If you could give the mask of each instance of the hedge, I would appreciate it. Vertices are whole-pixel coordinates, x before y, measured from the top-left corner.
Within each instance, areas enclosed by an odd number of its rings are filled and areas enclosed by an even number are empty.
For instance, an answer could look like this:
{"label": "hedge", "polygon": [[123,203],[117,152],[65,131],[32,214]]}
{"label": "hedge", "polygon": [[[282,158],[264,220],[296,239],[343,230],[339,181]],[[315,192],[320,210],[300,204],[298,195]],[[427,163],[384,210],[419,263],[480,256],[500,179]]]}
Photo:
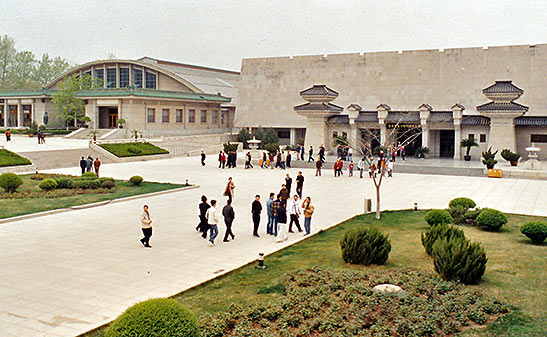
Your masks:
{"label": "hedge", "polygon": [[532,241],[537,244],[541,244],[547,237],[547,223],[543,222],[535,221],[531,221],[533,222],[528,222],[523,225],[520,230],[522,234],[526,235]]}

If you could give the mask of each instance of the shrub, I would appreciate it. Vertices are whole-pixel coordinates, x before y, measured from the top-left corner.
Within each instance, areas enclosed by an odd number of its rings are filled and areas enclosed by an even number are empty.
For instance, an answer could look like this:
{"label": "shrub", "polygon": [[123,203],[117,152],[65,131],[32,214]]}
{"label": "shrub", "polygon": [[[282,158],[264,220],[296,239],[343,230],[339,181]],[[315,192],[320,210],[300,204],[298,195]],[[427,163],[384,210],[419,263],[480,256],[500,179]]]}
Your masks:
{"label": "shrub", "polygon": [[497,210],[493,209],[483,209],[481,213],[477,216],[476,221],[478,225],[485,227],[491,230],[499,230],[503,225],[507,223],[507,218],[505,214]]}
{"label": "shrub", "polygon": [[70,189],[74,187],[74,183],[72,179],[64,177],[60,177],[55,179],[56,183],[57,181],[57,188],[60,189]]}
{"label": "shrub", "polygon": [[430,211],[426,214],[426,215],[424,219],[430,226],[438,225],[449,224],[453,222],[453,219],[448,211],[439,209],[435,209]]}
{"label": "shrub", "polygon": [[237,151],[239,144],[237,143],[231,144],[233,143],[228,142],[223,144],[223,148],[224,152],[228,152]]}
{"label": "shrub", "polygon": [[456,207],[461,206],[467,209],[473,208],[477,205],[476,204],[472,199],[463,197],[459,197],[459,198],[452,199],[449,203],[449,208],[453,208]]}
{"label": "shrub", "polygon": [[109,180],[106,180],[102,182],[101,185],[102,188],[113,189],[115,187],[115,183]]}
{"label": "shrub", "polygon": [[103,178],[99,178],[101,182],[102,183],[106,181],[110,181],[114,183],[115,183],[115,182],[114,178],[110,177],[101,177]]}
{"label": "shrub", "polygon": [[388,236],[383,234],[376,229],[367,227],[358,228],[346,231],[344,237],[340,243],[342,251],[342,257],[345,262],[356,264],[368,265],[373,264],[382,265],[387,261],[391,246]]}
{"label": "shrub", "polygon": [[266,150],[268,153],[275,154],[279,151],[279,145],[276,143],[268,143],[263,146],[264,150]]}
{"label": "shrub", "polygon": [[57,188],[58,184],[57,183],[54,179],[48,178],[43,180],[42,180],[39,185],[39,188],[45,191],[49,191],[54,189]]}
{"label": "shrub", "polygon": [[453,238],[465,239],[464,231],[460,229],[453,226],[441,225],[436,225],[424,234],[423,232],[421,236],[421,240],[427,254],[431,256],[432,254],[432,248],[435,242],[439,239],[444,239],[449,240]]}
{"label": "shrub", "polygon": [[465,215],[465,218],[467,223],[476,224],[476,219],[478,216],[483,210],[484,209],[477,208],[476,209],[467,211]]}
{"label": "shrub", "polygon": [[86,172],[82,174],[82,177],[87,178],[97,178],[96,174],[92,172]]}
{"label": "shrub", "polygon": [[519,158],[520,160],[520,155],[521,154],[512,152],[510,149],[503,149],[501,153],[502,158],[510,162],[518,162]]}
{"label": "shrub", "polygon": [[75,179],[73,182],[73,186],[74,188],[87,189],[96,189],[100,187],[102,182],[98,179]]}
{"label": "shrub", "polygon": [[487,259],[484,249],[479,245],[481,244],[460,238],[454,237],[448,240],[446,239],[438,239],[433,245],[433,249],[432,254],[434,262],[434,268],[440,274],[442,278],[448,281],[453,281],[458,280],[466,284],[475,284],[479,282],[485,270]]}
{"label": "shrub", "polygon": [[453,223],[455,224],[462,225],[466,223],[467,222],[466,215],[468,211],[465,207],[461,206],[457,206],[448,209],[449,214],[450,214],[453,219]]}
{"label": "shrub", "polygon": [[13,173],[3,173],[0,177],[0,187],[6,191],[4,192],[10,193],[14,193],[17,189],[17,188],[23,184],[23,182],[22,178],[17,175]]}
{"label": "shrub", "polygon": [[488,317],[486,313],[478,309],[472,309],[467,312],[467,317],[472,321],[478,324],[483,325],[486,321]]}
{"label": "shrub", "polygon": [[133,176],[128,180],[135,186],[139,186],[143,182],[143,178],[140,176]]}
{"label": "shrub", "polygon": [[191,311],[175,300],[157,298],[138,303],[129,308],[116,319],[109,327],[104,337],[127,337],[131,336],[148,337],[164,336],[175,337],[198,337],[200,332],[197,320]]}
{"label": "shrub", "polygon": [[547,237],[547,223],[543,222],[535,221],[531,221],[533,222],[528,222],[523,225],[520,230],[522,234],[526,235],[530,239],[537,244],[541,244]]}

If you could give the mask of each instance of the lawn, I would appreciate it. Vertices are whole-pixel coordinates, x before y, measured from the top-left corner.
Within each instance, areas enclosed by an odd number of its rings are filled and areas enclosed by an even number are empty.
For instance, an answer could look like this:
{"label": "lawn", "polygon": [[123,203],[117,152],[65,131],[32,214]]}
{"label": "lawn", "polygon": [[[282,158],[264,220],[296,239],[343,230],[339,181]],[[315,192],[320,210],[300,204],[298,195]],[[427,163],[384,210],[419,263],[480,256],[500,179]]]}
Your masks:
{"label": "lawn", "polygon": [[[0,207],[0,219],[50,210],[58,209],[102,201],[117,199],[125,197],[138,195],[184,187],[185,185],[162,183],[148,182],[144,182],[139,186],[134,186],[130,183],[126,181],[116,181],[116,185],[112,192],[79,194],[63,197],[56,198],[38,197],[32,197],[11,199],[5,198],[0,199],[2,207]],[[37,193],[39,190],[38,185],[41,181],[29,179],[33,175],[20,175],[24,183],[18,188],[17,192],[28,193]],[[0,194],[5,197],[5,194]]]}
{"label": "lawn", "polygon": [[[399,211],[401,212],[384,212],[380,221],[375,220],[373,214],[357,216],[299,243],[266,257],[266,269],[262,270],[256,268],[254,263],[182,293],[176,298],[200,316],[225,312],[234,303],[244,306],[284,297],[281,282],[286,273],[292,272],[297,269],[317,266],[342,270],[355,270],[375,272],[379,270],[392,270],[407,268],[434,273],[432,259],[425,253],[420,241],[420,234],[429,228],[423,219],[426,212]],[[544,302],[547,297],[547,280],[544,276],[547,265],[545,250],[547,245],[534,245],[518,230],[522,224],[533,219],[543,221],[547,219],[529,216],[508,215],[509,221],[499,233],[483,231],[473,227],[463,227],[468,239],[480,241],[485,249],[489,259],[483,281],[478,285],[465,287],[472,290],[480,290],[518,308],[510,314],[503,317],[485,329],[469,330],[461,334],[467,336],[543,336],[547,334],[547,315]],[[359,225],[374,225],[383,232],[389,234],[392,245],[392,250],[386,265],[368,267],[348,265],[341,260],[339,242],[346,230]],[[100,331],[90,335],[96,337],[103,335]]]}
{"label": "lawn", "polygon": [[0,149],[0,167],[16,166],[25,165],[31,165],[31,162],[27,159],[18,155],[18,154],[12,152],[5,149]]}
{"label": "lawn", "polygon": [[150,155],[167,154],[170,152],[166,150],[149,143],[143,142],[145,143],[131,143],[109,144],[99,144],[99,146],[117,156],[118,157],[124,157],[139,156]]}

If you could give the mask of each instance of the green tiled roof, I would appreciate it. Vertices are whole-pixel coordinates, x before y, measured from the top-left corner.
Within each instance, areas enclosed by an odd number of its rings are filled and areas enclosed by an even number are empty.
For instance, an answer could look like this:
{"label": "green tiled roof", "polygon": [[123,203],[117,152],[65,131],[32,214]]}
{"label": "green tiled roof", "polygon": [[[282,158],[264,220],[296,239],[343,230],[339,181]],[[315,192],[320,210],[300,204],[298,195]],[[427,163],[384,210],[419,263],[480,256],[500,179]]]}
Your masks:
{"label": "green tiled roof", "polygon": [[44,96],[50,96],[52,95],[54,91],[46,89],[30,89],[28,90],[0,90],[0,97],[23,97]]}

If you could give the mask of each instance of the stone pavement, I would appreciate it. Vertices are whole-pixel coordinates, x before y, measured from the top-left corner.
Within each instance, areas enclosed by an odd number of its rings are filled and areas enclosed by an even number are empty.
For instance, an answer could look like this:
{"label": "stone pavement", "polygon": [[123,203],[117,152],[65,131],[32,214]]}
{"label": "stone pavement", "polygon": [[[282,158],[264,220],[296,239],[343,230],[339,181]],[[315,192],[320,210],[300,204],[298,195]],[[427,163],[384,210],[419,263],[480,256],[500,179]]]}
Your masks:
{"label": "stone pavement", "polygon": [[[265,235],[265,223],[263,215],[259,239],[252,237],[251,204],[256,193],[261,194],[263,205],[269,193],[278,191],[287,172],[295,179],[297,170],[228,169],[220,170],[215,167],[214,155],[207,160],[214,166],[201,167],[197,157],[102,165],[102,175],[126,179],[135,174],[142,175],[146,180],[184,183],[186,179],[200,188],[86,209],[0,224],[0,235],[3,245],[0,280],[0,336],[74,336],[112,320],[129,306],[139,301],[154,297],[170,296],[255,260],[259,252],[270,253],[303,238],[300,234],[291,234],[288,242],[277,244],[272,237]],[[547,181],[428,175],[398,174],[393,178],[384,180],[382,188],[382,209],[409,209],[417,201],[420,208],[446,207],[450,199],[460,196],[471,197],[482,207],[492,207],[508,212],[547,216]],[[303,169],[305,178],[304,195],[309,195],[317,208],[311,224],[314,231],[332,226],[363,211],[363,197],[374,198],[374,186],[368,178],[349,177],[333,178],[331,170],[324,170],[324,177],[314,177],[312,169]],[[222,244],[220,236],[215,247],[210,247],[194,230],[197,223],[197,205],[202,194],[220,201],[219,209],[224,204],[223,189],[229,176],[233,177],[236,185],[234,203],[236,218],[234,225],[235,241]],[[149,205],[155,233],[151,240],[152,249],[144,249],[139,241],[141,235],[139,217],[144,203]],[[64,173],[78,173],[78,167],[54,170]],[[224,225],[220,224],[220,235],[224,235]]]}
{"label": "stone pavement", "polygon": [[58,136],[46,137],[46,141],[45,144],[37,144],[37,137],[29,137],[26,135],[12,135],[10,142],[6,142],[5,134],[0,134],[0,145],[3,145],[7,149],[13,152],[19,153],[24,152],[47,151],[57,150],[80,149],[89,148],[89,140],[75,139],[66,139],[62,136]]}

